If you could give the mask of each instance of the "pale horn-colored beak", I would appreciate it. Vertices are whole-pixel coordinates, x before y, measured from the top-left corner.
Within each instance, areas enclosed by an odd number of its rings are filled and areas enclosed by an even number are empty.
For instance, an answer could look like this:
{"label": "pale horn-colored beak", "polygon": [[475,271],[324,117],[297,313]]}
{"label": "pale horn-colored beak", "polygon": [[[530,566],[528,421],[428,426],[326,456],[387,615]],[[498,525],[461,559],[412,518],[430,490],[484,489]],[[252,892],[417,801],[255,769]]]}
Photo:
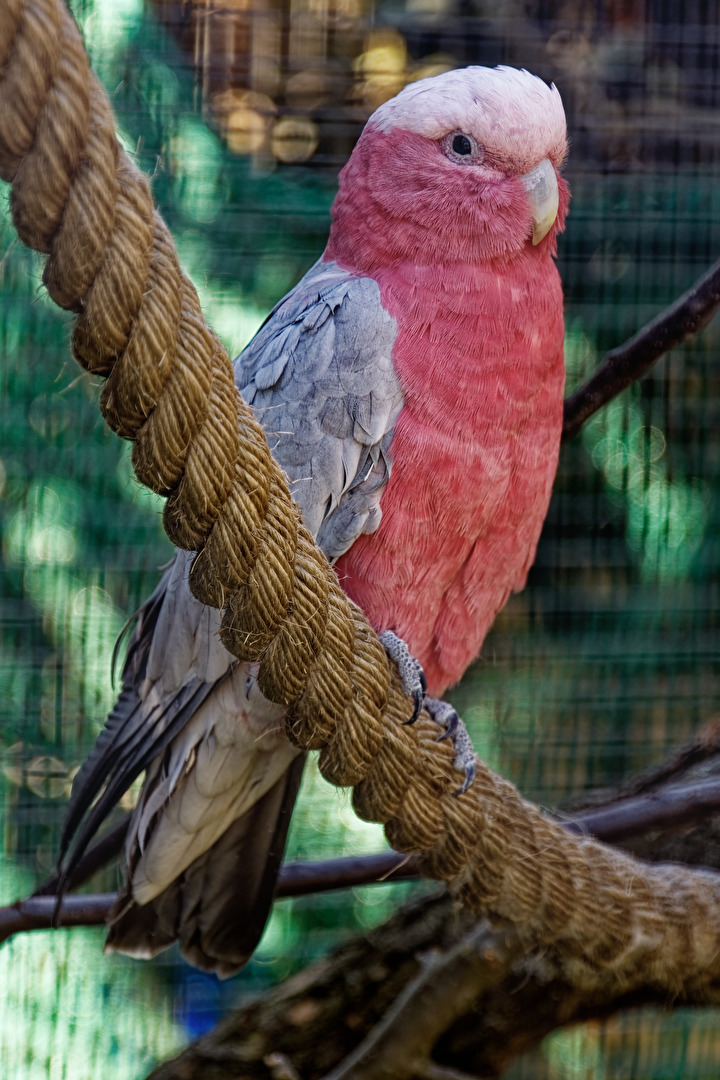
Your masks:
{"label": "pale horn-colored beak", "polygon": [[559,203],[559,196],[557,178],[554,167],[547,157],[526,174],[519,177],[526,189],[533,219],[532,244],[536,245],[545,237],[556,220]]}

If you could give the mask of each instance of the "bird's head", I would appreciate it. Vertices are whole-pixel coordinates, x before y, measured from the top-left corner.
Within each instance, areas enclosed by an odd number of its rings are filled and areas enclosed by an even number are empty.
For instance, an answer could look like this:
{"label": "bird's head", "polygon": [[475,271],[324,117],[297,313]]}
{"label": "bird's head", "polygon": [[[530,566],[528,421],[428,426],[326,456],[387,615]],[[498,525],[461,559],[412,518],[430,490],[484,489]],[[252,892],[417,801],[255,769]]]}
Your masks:
{"label": "bird's head", "polygon": [[366,272],[400,262],[445,265],[511,258],[530,247],[554,253],[556,235],[563,225],[569,194],[558,173],[567,151],[566,123],[559,92],[528,72],[511,68],[468,67],[412,83],[394,98],[380,106],[370,118],[340,178],[340,189],[334,205],[329,255]]}

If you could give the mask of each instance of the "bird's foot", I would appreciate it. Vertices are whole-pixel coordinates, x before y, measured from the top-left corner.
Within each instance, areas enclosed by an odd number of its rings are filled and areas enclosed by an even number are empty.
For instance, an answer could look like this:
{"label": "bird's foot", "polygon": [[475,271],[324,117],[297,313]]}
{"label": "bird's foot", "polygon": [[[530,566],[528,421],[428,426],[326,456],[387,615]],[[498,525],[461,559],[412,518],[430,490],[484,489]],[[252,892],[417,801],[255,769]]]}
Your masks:
{"label": "bird's foot", "polygon": [[476,755],[470,737],[464,724],[453,707],[449,703],[442,700],[426,697],[424,705],[431,717],[437,724],[445,729],[438,737],[437,742],[450,738],[455,751],[454,767],[465,776],[462,786],[453,793],[459,796],[471,786],[476,774]]}
{"label": "bird's foot", "polygon": [[432,719],[445,730],[438,736],[437,742],[450,738],[455,752],[454,767],[465,776],[463,784],[453,794],[460,795],[470,787],[476,775],[476,757],[472,743],[464,723],[450,704],[439,699],[426,697],[427,685],[425,674],[418,660],[413,656],[404,640],[389,629],[378,636],[389,658],[397,667],[405,693],[412,698],[414,705],[413,713],[405,723],[411,724],[416,721],[422,709],[426,708]]}
{"label": "bird's foot", "polygon": [[423,707],[427,686],[425,675],[421,665],[411,653],[405,641],[392,631],[388,630],[379,635],[380,640],[390,660],[397,666],[404,691],[413,700],[414,706],[413,712],[407,723],[411,724],[416,721]]}

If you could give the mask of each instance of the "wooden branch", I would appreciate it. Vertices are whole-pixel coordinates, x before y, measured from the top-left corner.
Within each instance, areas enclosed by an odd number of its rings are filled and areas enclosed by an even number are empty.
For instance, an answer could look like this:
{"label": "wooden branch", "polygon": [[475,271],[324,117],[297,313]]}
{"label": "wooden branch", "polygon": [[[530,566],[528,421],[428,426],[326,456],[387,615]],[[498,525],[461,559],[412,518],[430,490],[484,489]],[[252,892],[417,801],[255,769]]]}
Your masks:
{"label": "wooden branch", "polygon": [[414,1076],[427,1076],[430,1055],[439,1037],[470,1010],[481,994],[486,993],[502,981],[523,948],[514,930],[495,931],[485,920],[472,927],[448,952],[430,952],[423,958],[420,971],[408,984],[363,1042],[326,1076],[324,1080],[411,1080]]}
{"label": "wooden branch", "polygon": [[[276,892],[276,898],[292,897],[390,881],[399,881],[417,878],[419,874],[416,859],[389,851],[371,855],[285,864],[281,869]],[[42,929],[103,925],[116,899],[116,893],[93,895],[65,896],[57,913],[55,896],[48,891],[51,880],[28,899],[0,909],[0,944],[16,933]],[[102,841],[94,848],[101,847]]]}
{"label": "wooden branch", "polygon": [[[452,974],[454,946],[473,932],[472,915],[459,912],[448,897],[433,896],[408,903],[384,926],[344,944],[340,949],[230,1017],[175,1059],[158,1066],[152,1080],[232,1080],[240,1064],[248,1080],[302,1076],[304,1080],[333,1076],[332,1070],[348,1070],[377,1064],[377,1054],[383,1055],[385,1073],[393,1064],[392,1043],[413,1038],[413,1009],[435,985],[421,956],[435,952],[436,971]],[[626,994],[610,982],[588,991],[569,985],[552,951],[517,958],[509,965],[498,964],[501,975],[494,984],[487,971],[488,984],[463,1016],[459,1011],[442,1014],[448,1025],[432,1046],[433,1058],[416,1063],[418,1080],[468,1080],[472,1076],[498,1077],[515,1055],[536,1045],[550,1031],[570,1022],[606,1016],[623,1007],[666,1002],[666,997],[650,986]],[[628,834],[629,813],[650,828],[669,819],[675,825],[681,798],[692,794],[691,777],[702,772],[698,803],[707,806],[712,777],[705,774],[720,767],[720,723],[710,723],[664,762],[625,783],[618,792],[603,792],[604,805],[574,812],[570,827],[582,826],[602,835],[603,828]],[[428,1003],[434,1037],[443,1025]],[[684,827],[677,834],[678,842],[692,836]],[[324,864],[324,871],[335,875],[334,863]],[[445,981],[437,977],[437,986],[441,991]],[[291,872],[305,875],[302,865]],[[377,1067],[368,1075],[383,1076]],[[487,937],[490,951],[495,941]]]}
{"label": "wooden branch", "polygon": [[[55,898],[51,896],[32,896],[27,899],[5,908],[0,908],[0,943],[19,931],[39,930],[52,928],[54,924]],[[62,927],[93,926],[104,925],[108,914],[116,898],[114,893],[68,897],[61,906],[59,923]]]}
{"label": "wooden branch", "polygon": [[588,833],[603,841],[620,845],[624,841],[651,830],[669,828],[678,828],[720,810],[720,778],[680,785],[675,785],[583,812],[562,823],[571,831]]}
{"label": "wooden branch", "polygon": [[292,897],[358,886],[415,879],[419,876],[417,860],[411,856],[404,856],[392,851],[387,851],[371,855],[339,858],[328,860],[287,863],[281,867],[276,894],[277,898]]}
{"label": "wooden branch", "polygon": [[585,384],[566,399],[564,409],[563,441],[567,441],[573,438],[592,415],[648,371],[656,361],[671,349],[701,331],[720,307],[720,259],[689,289],[689,290],[624,343],[607,353],[601,366]]}

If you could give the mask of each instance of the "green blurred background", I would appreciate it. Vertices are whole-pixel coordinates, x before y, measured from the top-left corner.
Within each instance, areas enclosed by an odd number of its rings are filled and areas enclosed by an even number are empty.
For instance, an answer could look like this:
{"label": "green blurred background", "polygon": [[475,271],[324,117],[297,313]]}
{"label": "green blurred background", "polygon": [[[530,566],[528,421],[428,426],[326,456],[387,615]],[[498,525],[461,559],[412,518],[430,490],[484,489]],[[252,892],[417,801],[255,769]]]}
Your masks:
{"label": "green blurred background", "polygon": [[[368,114],[411,79],[467,63],[516,63],[557,82],[566,104],[572,145],[567,171],[574,198],[559,258],[567,302],[567,363],[570,388],[592,370],[601,356],[687,287],[720,252],[720,6],[712,0],[567,0],[378,0],[252,0],[213,5],[175,0],[80,0],[72,5],[99,75],[111,94],[124,146],[153,178],[153,189],[210,320],[235,356],[272,305],[323,249],[336,176]],[[720,463],[718,327],[714,324],[595,418],[562,454],[556,492],[529,587],[502,612],[479,661],[452,695],[485,758],[535,800],[552,807],[573,791],[613,783],[661,756],[714,714],[719,696],[717,605],[720,543],[717,473]],[[28,893],[51,869],[70,783],[112,704],[111,653],[125,620],[152,589],[170,548],[161,530],[159,501],[133,481],[128,446],[104,429],[97,407],[98,386],[69,357],[69,318],[48,303],[40,283],[41,262],[15,240],[4,191],[0,206],[1,415],[0,476],[0,903]],[[210,1026],[232,1005],[302,966],[348,934],[378,924],[413,886],[385,886],[278,903],[256,958],[240,976],[224,984],[187,968],[171,951],[149,965],[102,955],[100,931],[28,934],[0,948],[0,1075],[8,1080],[141,1080],[154,1062]],[[716,1078],[720,1064],[720,1036],[715,1013],[643,1013],[559,1033],[513,1068],[513,1077]],[[381,850],[382,830],[355,820],[347,795],[328,788],[309,767],[288,843],[290,859]],[[99,891],[116,885],[112,869],[94,883]]]}

